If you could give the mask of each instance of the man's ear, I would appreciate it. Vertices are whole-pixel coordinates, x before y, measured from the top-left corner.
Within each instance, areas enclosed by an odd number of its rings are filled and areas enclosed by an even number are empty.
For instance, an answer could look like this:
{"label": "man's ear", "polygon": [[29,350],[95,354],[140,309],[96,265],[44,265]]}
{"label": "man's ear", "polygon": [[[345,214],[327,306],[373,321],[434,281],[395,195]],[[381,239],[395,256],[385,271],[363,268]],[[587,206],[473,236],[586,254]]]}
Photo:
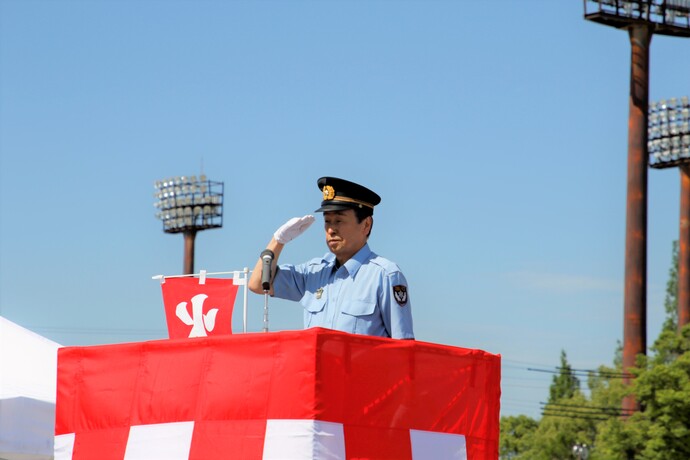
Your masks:
{"label": "man's ear", "polygon": [[370,233],[373,226],[373,216],[367,216],[365,219],[365,230],[367,235]]}

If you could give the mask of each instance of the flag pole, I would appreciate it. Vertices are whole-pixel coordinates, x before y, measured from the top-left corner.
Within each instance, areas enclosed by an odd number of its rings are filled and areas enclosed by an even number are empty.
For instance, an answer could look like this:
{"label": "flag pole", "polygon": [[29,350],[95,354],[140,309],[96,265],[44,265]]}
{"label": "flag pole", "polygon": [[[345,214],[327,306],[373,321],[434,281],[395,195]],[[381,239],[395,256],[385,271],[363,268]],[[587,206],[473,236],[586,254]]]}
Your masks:
{"label": "flag pole", "polygon": [[243,333],[247,333],[247,316],[248,294],[248,290],[247,283],[249,272],[248,267],[244,267],[244,288],[243,295],[244,293],[243,304]]}

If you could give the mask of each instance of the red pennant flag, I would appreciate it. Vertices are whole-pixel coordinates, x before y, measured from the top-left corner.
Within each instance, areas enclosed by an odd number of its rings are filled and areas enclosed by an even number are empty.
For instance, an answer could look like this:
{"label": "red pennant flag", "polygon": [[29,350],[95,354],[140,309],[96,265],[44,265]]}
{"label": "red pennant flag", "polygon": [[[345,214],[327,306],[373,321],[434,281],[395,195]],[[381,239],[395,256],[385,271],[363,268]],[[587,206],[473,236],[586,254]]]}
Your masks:
{"label": "red pennant flag", "polygon": [[162,292],[169,334],[170,339],[180,338],[214,336],[232,333],[232,316],[234,304],[238,288],[231,279],[206,278],[203,285],[198,278],[167,278],[162,285]]}

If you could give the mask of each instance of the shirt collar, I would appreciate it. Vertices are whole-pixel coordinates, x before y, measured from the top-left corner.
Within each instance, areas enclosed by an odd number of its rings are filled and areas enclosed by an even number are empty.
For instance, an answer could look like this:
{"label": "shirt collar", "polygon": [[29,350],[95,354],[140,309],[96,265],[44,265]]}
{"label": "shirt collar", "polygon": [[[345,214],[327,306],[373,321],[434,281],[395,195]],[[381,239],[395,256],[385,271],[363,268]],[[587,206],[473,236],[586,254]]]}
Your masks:
{"label": "shirt collar", "polygon": [[[365,245],[347,261],[344,265],[348,272],[351,277],[355,276],[359,269],[369,257],[371,252],[367,242]],[[335,255],[329,252],[325,255],[324,259],[327,263],[333,267],[335,267],[336,261]]]}

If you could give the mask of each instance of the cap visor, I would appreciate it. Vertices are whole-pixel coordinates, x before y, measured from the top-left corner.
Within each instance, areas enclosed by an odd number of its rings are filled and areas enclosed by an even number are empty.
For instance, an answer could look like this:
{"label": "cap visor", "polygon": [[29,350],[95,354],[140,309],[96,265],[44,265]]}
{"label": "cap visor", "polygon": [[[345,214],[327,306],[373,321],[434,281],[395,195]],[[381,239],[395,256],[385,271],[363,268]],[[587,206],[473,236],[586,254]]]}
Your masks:
{"label": "cap visor", "polygon": [[313,212],[320,212],[339,211],[351,209],[355,209],[355,206],[344,204],[328,204],[322,206],[318,209]]}

